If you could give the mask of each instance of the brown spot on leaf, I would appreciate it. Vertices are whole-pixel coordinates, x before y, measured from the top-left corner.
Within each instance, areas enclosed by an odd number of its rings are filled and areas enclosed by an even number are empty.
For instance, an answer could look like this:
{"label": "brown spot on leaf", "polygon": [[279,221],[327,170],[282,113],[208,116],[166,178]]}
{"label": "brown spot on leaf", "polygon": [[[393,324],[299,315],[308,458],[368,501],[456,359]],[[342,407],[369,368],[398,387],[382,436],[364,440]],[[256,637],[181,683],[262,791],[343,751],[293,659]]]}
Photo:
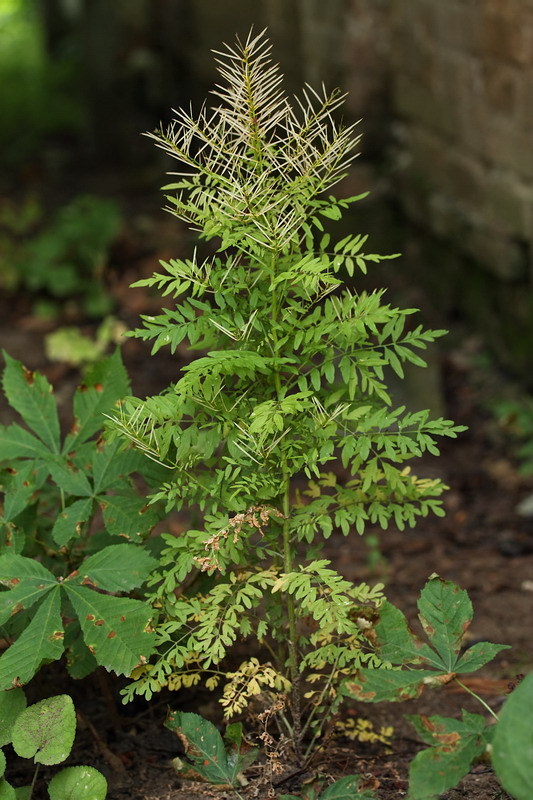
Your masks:
{"label": "brown spot on leaf", "polygon": [[126,617],[122,615],[120,617],[120,622],[124,622],[126,619]]}
{"label": "brown spot on leaf", "polygon": [[77,434],[80,429],[80,425],[79,420],[76,416],[74,418],[69,431],[69,434],[73,435]]}
{"label": "brown spot on leaf", "polygon": [[104,621],[103,619],[99,619],[94,622],[95,626],[101,627],[100,626],[104,625]]}
{"label": "brown spot on leaf", "polygon": [[89,621],[93,621],[95,619],[95,615],[91,614],[88,614],[86,618]]}
{"label": "brown spot on leaf", "polygon": [[351,695],[358,699],[365,700],[371,700],[375,697],[376,693],[374,692],[365,692],[363,689],[363,685],[352,682],[346,684],[346,687]]}
{"label": "brown spot on leaf", "polygon": [[116,636],[116,632],[112,630],[113,631],[110,631],[107,637],[108,638],[110,639],[115,637]]}
{"label": "brown spot on leaf", "polygon": [[103,386],[101,383],[98,383],[94,384],[94,389],[98,392],[102,392],[104,387]]}
{"label": "brown spot on leaf", "polygon": [[48,638],[51,640],[60,640],[64,639],[64,632],[62,631],[56,631]]}
{"label": "brown spot on leaf", "polygon": [[93,654],[94,656],[96,649],[93,645],[88,645],[88,648],[92,655]]}
{"label": "brown spot on leaf", "polygon": [[81,582],[81,585],[86,585],[96,588],[96,584],[87,576],[85,576]]}
{"label": "brown spot on leaf", "polygon": [[11,613],[12,616],[16,614],[25,609],[25,606],[20,602],[13,606]]}
{"label": "brown spot on leaf", "polygon": [[84,384],[81,384],[79,388],[80,393],[84,393],[88,391],[88,387]]}
{"label": "brown spot on leaf", "polygon": [[70,579],[71,579],[77,576],[79,571],[78,570],[74,570],[67,576],[67,580]]}
{"label": "brown spot on leaf", "polygon": [[10,583],[14,586],[20,583],[20,579],[16,578],[12,578],[10,581]]}
{"label": "brown spot on leaf", "polygon": [[29,385],[32,385],[34,382],[34,373],[23,366],[23,374],[24,378]]}

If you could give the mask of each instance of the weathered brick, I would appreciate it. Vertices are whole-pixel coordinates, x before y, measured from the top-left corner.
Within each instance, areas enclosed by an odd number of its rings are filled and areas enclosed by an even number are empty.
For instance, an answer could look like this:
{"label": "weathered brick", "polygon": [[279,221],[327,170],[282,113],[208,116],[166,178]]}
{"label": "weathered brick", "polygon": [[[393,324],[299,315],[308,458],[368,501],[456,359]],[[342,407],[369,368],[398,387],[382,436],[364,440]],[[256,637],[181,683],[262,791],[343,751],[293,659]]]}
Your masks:
{"label": "weathered brick", "polygon": [[524,187],[513,173],[497,170],[490,173],[487,178],[484,211],[484,215],[488,223],[492,223],[501,230],[512,236],[525,237],[526,233],[528,212],[533,194]]}
{"label": "weathered brick", "polygon": [[506,60],[517,64],[524,65],[533,63],[533,14],[525,8],[522,0],[488,0],[483,10],[481,22],[483,52],[489,56]]}
{"label": "weathered brick", "polygon": [[524,70],[520,67],[499,61],[487,60],[483,63],[482,70],[485,97],[489,111],[510,117],[516,122],[519,118],[526,92]]}

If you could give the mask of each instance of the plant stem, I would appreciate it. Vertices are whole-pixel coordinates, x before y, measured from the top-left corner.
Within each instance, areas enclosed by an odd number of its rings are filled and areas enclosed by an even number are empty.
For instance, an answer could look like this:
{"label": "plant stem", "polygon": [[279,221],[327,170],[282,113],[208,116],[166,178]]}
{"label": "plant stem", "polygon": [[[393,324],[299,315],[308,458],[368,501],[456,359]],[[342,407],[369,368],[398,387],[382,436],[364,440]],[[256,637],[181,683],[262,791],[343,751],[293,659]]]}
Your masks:
{"label": "plant stem", "polygon": [[454,678],[455,682],[460,686],[468,693],[480,702],[491,715],[498,721],[499,717],[487,703],[477,694],[464,684],[457,678]]}
{"label": "plant stem", "polygon": [[[293,597],[288,592],[285,596],[289,637],[288,638],[288,665],[292,684],[291,707],[293,722],[293,745],[296,758],[299,764],[301,756],[301,701],[299,659],[297,643],[296,611]],[[282,512],[284,517],[282,530],[283,546],[283,567],[285,573],[291,573],[293,569],[293,562],[290,532],[290,474],[286,456],[283,452],[281,459],[282,485]],[[273,288],[271,307],[272,335],[274,355],[278,356],[278,345],[276,327],[278,311],[278,302],[277,291]],[[282,389],[279,367],[275,367],[274,380],[278,402],[282,400]],[[272,274],[275,278],[277,265],[277,255],[275,251],[272,255]]]}
{"label": "plant stem", "polygon": [[36,765],[32,781],[30,787],[29,795],[28,796],[28,800],[31,800],[35,786],[40,767],[40,766],[41,765],[37,764]]}

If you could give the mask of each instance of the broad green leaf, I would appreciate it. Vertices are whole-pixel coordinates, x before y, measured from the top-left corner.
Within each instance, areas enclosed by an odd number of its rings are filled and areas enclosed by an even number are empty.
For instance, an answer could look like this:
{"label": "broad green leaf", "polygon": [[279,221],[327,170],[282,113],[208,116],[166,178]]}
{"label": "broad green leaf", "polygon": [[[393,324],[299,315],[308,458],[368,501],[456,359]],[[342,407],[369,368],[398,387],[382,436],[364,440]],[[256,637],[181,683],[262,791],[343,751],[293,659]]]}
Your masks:
{"label": "broad green leaf", "polygon": [[33,462],[24,462],[18,466],[16,473],[12,475],[5,490],[3,516],[6,521],[13,521],[28,505],[37,487],[36,464]]}
{"label": "broad green leaf", "polygon": [[89,557],[79,567],[77,579],[108,592],[127,592],[142,585],[152,570],[157,566],[158,562],[143,548],[135,545],[120,544],[109,546]]}
{"label": "broad green leaf", "polygon": [[14,614],[31,606],[53,588],[58,586],[56,578],[44,567],[38,561],[18,555],[5,554],[0,557],[0,583],[12,587],[7,591],[0,592],[0,624],[4,623]]}
{"label": "broad green leaf", "polygon": [[65,760],[70,753],[74,740],[76,728],[76,715],[73,702],[70,696],[62,694],[42,700],[26,708],[18,718],[13,728],[12,737],[13,748],[18,755],[24,758],[33,758],[35,763],[47,765],[58,764]]}
{"label": "broad green leaf", "polygon": [[6,427],[0,425],[0,461],[7,460],[11,462],[16,459],[23,458],[35,458],[46,456],[50,451],[38,438],[18,425],[14,423]]}
{"label": "broad green leaf", "polygon": [[429,579],[422,590],[418,601],[419,617],[425,632],[431,643],[442,659],[442,667],[449,672],[453,671],[457,660],[457,655],[462,646],[464,634],[470,625],[473,617],[472,605],[467,593],[456,585],[439,577]]}
{"label": "broad green leaf", "polygon": [[178,735],[185,748],[186,755],[196,772],[203,778],[213,784],[233,785],[236,777],[228,762],[223,740],[216,727],[209,721],[196,714],[178,711],[170,713],[165,723],[166,727]]}
{"label": "broad green leaf", "polygon": [[454,670],[457,673],[465,673],[473,672],[479,669],[494,658],[501,650],[509,649],[509,645],[502,645],[485,642],[480,642],[469,647],[456,664]]}
{"label": "broad green leaf", "polygon": [[102,428],[105,421],[104,414],[110,412],[114,407],[117,401],[129,393],[129,380],[118,349],[113,355],[90,367],[87,371],[84,384],[76,391],[73,402],[74,408],[74,421],[70,432],[64,442],[63,453],[69,453],[73,451]]}
{"label": "broad green leaf", "polygon": [[96,660],[85,644],[79,624],[76,620],[75,622],[68,624],[65,633],[65,649],[68,673],[71,677],[77,679],[82,679],[97,669],[98,665]]}
{"label": "broad green leaf", "polygon": [[18,688],[0,692],[0,747],[10,743],[13,726],[17,718],[26,706],[26,698],[23,690]]}
{"label": "broad green leaf", "polygon": [[487,748],[483,733],[486,723],[482,716],[463,712],[463,720],[438,717],[408,717],[415,727],[419,735],[427,742],[434,745],[417,754],[410,766],[409,775],[409,797],[413,800],[429,800],[437,797],[449,789],[455,787],[458,783],[469,771],[473,761]]}
{"label": "broad green leaf", "polygon": [[118,491],[129,488],[129,484],[124,481],[124,477],[136,471],[142,471],[147,465],[147,458],[137,451],[131,448],[124,451],[119,451],[120,445],[119,441],[107,444],[102,448],[94,448],[92,456],[92,469],[95,495],[105,491],[114,490]]}
{"label": "broad green leaf", "polygon": [[93,505],[93,499],[89,497],[77,500],[60,512],[55,521],[52,531],[52,536],[55,542],[61,546],[67,544],[71,539],[80,535],[82,526],[90,517]]}
{"label": "broad green leaf", "polygon": [[452,674],[446,674],[431,670],[416,669],[412,670],[403,670],[371,669],[363,668],[358,671],[356,677],[345,682],[341,690],[342,694],[361,701],[371,702],[392,701],[402,701],[418,697],[425,687],[437,687],[446,683],[452,678]]}
{"label": "broad green leaf", "polygon": [[154,506],[148,506],[145,500],[132,491],[128,494],[107,495],[101,501],[101,506],[103,510],[104,523],[109,533],[132,540],[140,539],[152,529],[159,519],[158,512]]}
{"label": "broad green leaf", "polygon": [[414,664],[421,662],[420,652],[421,643],[409,628],[406,618],[401,611],[386,600],[379,611],[379,620],[374,629],[376,637],[376,646],[379,650],[380,658],[395,665]]}
{"label": "broad green leaf", "polygon": [[51,800],[105,800],[107,793],[107,782],[103,774],[91,766],[75,766],[66,768],[53,777],[48,786],[48,792]]}
{"label": "broad green leaf", "polygon": [[242,723],[238,722],[229,724],[226,728],[224,735],[224,740],[227,746],[227,759],[228,767],[234,783],[238,783],[238,776],[254,762],[258,755],[259,751],[257,747],[253,747],[245,740]]}
{"label": "broad green leaf", "polygon": [[530,673],[510,695],[501,710],[493,741],[492,759],[494,768],[505,790],[517,800],[530,800],[533,796],[533,673]]}
{"label": "broad green leaf", "polygon": [[83,471],[68,463],[64,460],[57,458],[56,460],[48,462],[48,467],[52,478],[56,485],[67,493],[79,497],[91,497],[93,494],[93,489],[87,477]]}
{"label": "broad green leaf", "polygon": [[3,352],[6,365],[3,376],[3,385],[6,396],[11,406],[21,415],[25,422],[46,446],[54,453],[59,452],[60,432],[56,401],[52,393],[52,388],[46,378],[37,372],[30,372],[22,364]]}
{"label": "broad green leaf", "polygon": [[63,586],[79,619],[86,645],[99,664],[109,670],[121,674],[129,675],[135,667],[147,661],[154,649],[154,634],[150,624],[153,612],[149,605],[140,601],[103,595],[81,586],[64,582]]}
{"label": "broad green leaf", "polygon": [[31,784],[23,787],[17,787],[15,790],[15,794],[16,800],[30,800],[32,792]]}
{"label": "broad green leaf", "polygon": [[50,591],[40,605],[29,625],[19,637],[0,658],[0,690],[10,688],[15,685],[28,683],[35,674],[44,660],[50,661],[59,659],[63,652],[63,638],[64,634],[60,612],[60,589],[57,585],[55,590]]}
{"label": "broad green leaf", "polygon": [[15,790],[5,779],[0,779],[0,800],[16,800],[17,796]]}

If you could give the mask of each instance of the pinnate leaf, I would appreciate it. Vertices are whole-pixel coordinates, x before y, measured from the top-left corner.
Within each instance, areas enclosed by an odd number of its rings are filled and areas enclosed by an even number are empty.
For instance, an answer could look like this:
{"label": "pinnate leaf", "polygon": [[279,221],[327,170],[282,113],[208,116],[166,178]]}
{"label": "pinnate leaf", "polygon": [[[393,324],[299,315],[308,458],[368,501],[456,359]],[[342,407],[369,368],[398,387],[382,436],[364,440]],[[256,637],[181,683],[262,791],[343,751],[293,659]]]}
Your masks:
{"label": "pinnate leaf", "polygon": [[[24,692],[19,687],[11,690],[0,692],[0,746],[3,746],[11,742],[11,738],[13,726],[17,718],[24,710],[26,706],[26,698]],[[0,776],[4,773],[0,771]]]}
{"label": "pinnate leaf", "polygon": [[5,394],[11,406],[21,415],[25,422],[46,446],[50,450],[55,453],[59,452],[60,432],[56,401],[52,393],[52,388],[46,378],[39,373],[30,372],[19,362],[3,352],[6,365],[3,376],[3,385]]}
{"label": "pinnate leaf", "polygon": [[76,729],[76,715],[72,699],[67,695],[59,695],[42,700],[30,706],[23,711],[17,719],[13,728],[12,739],[13,748],[18,755],[25,758],[33,758],[36,763],[48,765],[57,764],[65,760],[68,756],[72,748]]}
{"label": "pinnate leaf", "polygon": [[137,545],[119,544],[109,546],[91,556],[83,562],[79,569],[79,579],[89,582],[97,588],[110,592],[126,592],[141,585],[158,563],[147,551]]}
{"label": "pinnate leaf", "polygon": [[495,770],[505,790],[517,800],[530,800],[533,796],[533,673],[530,673],[512,693],[506,701],[499,715],[499,719],[494,737],[492,758]]}
{"label": "pinnate leaf", "polygon": [[65,582],[63,586],[79,619],[86,645],[99,664],[109,670],[121,674],[129,675],[135,667],[147,661],[154,649],[154,633],[150,626],[152,611],[148,605],[140,601],[103,595],[79,585]]}
{"label": "pinnate leaf", "polygon": [[51,800],[105,800],[107,793],[107,782],[104,776],[95,768],[88,766],[75,766],[66,768],[54,776],[48,786],[48,792]]}

